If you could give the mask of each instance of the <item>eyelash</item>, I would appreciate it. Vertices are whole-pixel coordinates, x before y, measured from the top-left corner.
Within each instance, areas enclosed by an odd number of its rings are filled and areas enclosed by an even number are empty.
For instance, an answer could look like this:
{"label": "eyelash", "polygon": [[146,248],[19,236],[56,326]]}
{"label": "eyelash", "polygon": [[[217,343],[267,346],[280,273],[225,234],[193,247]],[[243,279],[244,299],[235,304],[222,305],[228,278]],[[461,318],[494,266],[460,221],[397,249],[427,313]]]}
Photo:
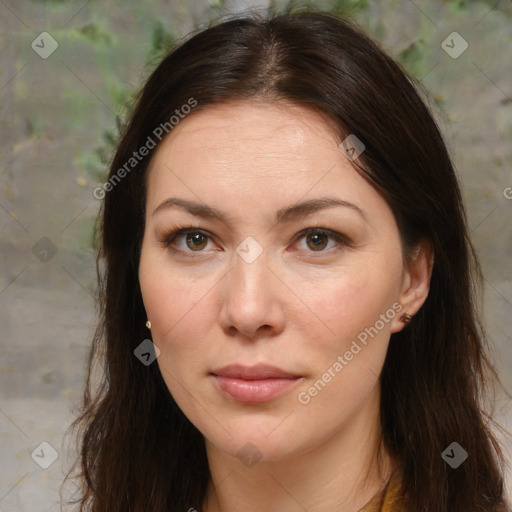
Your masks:
{"label": "eyelash", "polygon": [[[327,250],[313,251],[308,251],[313,255],[318,254],[319,256],[336,252],[342,248],[350,247],[351,245],[347,237],[335,231],[324,228],[312,227],[305,227],[296,235],[294,241],[297,241],[305,237],[310,234],[321,234],[335,240],[342,247],[332,248]],[[175,227],[165,233],[163,237],[162,243],[164,247],[169,248],[176,252],[188,254],[196,252],[200,254],[202,251],[195,251],[187,250],[185,251],[171,247],[171,245],[180,235],[195,234],[200,234],[212,240],[211,235],[206,231],[191,225],[181,227]],[[198,256],[191,255],[191,257],[196,257]]]}

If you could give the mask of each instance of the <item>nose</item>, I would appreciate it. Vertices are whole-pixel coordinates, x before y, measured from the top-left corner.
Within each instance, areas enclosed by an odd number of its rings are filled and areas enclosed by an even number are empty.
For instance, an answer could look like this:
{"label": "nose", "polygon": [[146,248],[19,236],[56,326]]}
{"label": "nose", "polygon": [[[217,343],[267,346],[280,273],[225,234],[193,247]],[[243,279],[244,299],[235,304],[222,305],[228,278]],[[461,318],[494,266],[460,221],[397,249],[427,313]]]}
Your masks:
{"label": "nose", "polygon": [[224,331],[231,336],[236,335],[253,340],[263,336],[274,336],[284,329],[286,319],[283,301],[285,294],[282,289],[283,285],[268,266],[268,262],[264,251],[255,261],[249,263],[237,254],[234,254],[234,263],[223,282],[220,315],[220,324]]}

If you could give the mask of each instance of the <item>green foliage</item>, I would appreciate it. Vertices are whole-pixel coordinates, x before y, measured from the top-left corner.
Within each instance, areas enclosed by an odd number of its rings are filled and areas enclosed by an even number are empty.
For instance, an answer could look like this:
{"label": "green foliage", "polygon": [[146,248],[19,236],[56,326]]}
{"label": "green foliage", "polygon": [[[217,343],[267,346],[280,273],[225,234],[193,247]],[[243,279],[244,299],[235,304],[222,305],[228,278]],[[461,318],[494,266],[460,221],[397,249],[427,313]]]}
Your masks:
{"label": "green foliage", "polygon": [[224,9],[226,5],[226,1],[224,0],[207,0],[208,5],[212,8],[216,10],[220,10]]}
{"label": "green foliage", "polygon": [[75,159],[75,163],[79,168],[84,170],[92,177],[95,182],[100,183],[105,182],[107,178],[106,169],[105,165],[101,158],[99,154],[99,147],[97,150],[80,153]]}
{"label": "green foliage", "polygon": [[[120,133],[120,120],[119,116],[116,116],[116,120],[117,130],[113,129],[109,129],[104,131],[102,135],[103,144],[95,150],[97,154],[102,165],[106,166],[110,163],[113,153],[118,141]],[[105,174],[105,180],[107,177]]]}
{"label": "green foliage", "polygon": [[474,1],[476,0],[447,0],[446,2],[448,6],[455,9],[456,10],[460,10],[465,9],[471,4],[477,3]]}
{"label": "green foliage", "polygon": [[287,13],[299,11],[310,10],[329,12],[339,16],[354,15],[367,9],[369,2],[368,0],[272,0],[269,8],[274,12],[283,12]]}
{"label": "green foliage", "polygon": [[171,28],[161,20],[156,20],[153,25],[151,36],[151,44],[149,53],[147,57],[147,63],[160,58],[171,49],[175,41],[175,36]]}
{"label": "green foliage", "polygon": [[48,5],[51,6],[56,5],[58,6],[63,5],[70,2],[67,0],[32,0],[33,3],[44,5]]}
{"label": "green foliage", "polygon": [[425,67],[425,61],[426,45],[423,38],[419,38],[398,54],[397,59],[409,73],[419,79],[426,72]]}
{"label": "green foliage", "polygon": [[460,12],[466,13],[471,6],[476,6],[483,10],[483,12],[491,10],[500,11],[504,14],[510,15],[512,11],[509,11],[510,7],[510,2],[500,2],[496,0],[443,0],[449,10],[451,14],[456,14]]}
{"label": "green foliage", "polygon": [[368,8],[369,3],[368,0],[338,0],[334,2],[334,6],[330,9],[334,14],[341,15],[348,13],[352,14],[361,12]]}
{"label": "green foliage", "polygon": [[[108,92],[116,112],[122,112],[115,115],[115,127],[104,131],[101,137],[101,144],[91,153],[80,156],[80,162],[87,172],[93,176],[95,180],[102,182],[106,181],[108,176],[108,169],[121,134],[123,122],[123,117],[129,114],[133,104],[135,92],[107,76]],[[153,68],[160,59],[168,52],[175,42],[174,32],[162,20],[155,20],[150,36],[150,47],[145,64],[145,68]]]}
{"label": "green foliage", "polygon": [[115,128],[105,129],[101,136],[101,144],[92,151],[81,154],[77,159],[79,166],[92,176],[94,180],[100,183],[106,181],[108,177],[108,170],[120,137],[122,128],[122,123],[121,116],[115,115]]}
{"label": "green foliage", "polygon": [[44,118],[36,114],[34,114],[29,117],[25,119],[26,123],[26,131],[29,137],[32,137],[37,139],[41,138],[42,134],[46,133],[49,128],[48,124]]}
{"label": "green foliage", "polygon": [[105,44],[109,45],[112,44],[113,40],[111,33],[105,30],[96,23],[91,23],[84,26],[80,29],[80,33],[87,39],[89,39],[92,43],[97,44]]}
{"label": "green foliage", "polygon": [[76,220],[75,230],[79,231],[75,235],[77,242],[79,252],[82,256],[82,259],[85,259],[85,254],[91,247],[95,247],[95,242],[97,237],[95,221],[95,217],[88,217],[86,218]]}
{"label": "green foliage", "polygon": [[467,10],[468,7],[472,5],[481,4],[493,9],[498,7],[499,2],[496,0],[445,0],[446,4],[454,9],[463,10]]}
{"label": "green foliage", "polygon": [[119,84],[116,76],[114,80],[109,80],[107,86],[108,94],[115,111],[119,113],[116,117],[116,122],[119,127],[120,125],[120,118],[124,115],[128,114],[133,105],[134,93],[131,89],[124,84]]}
{"label": "green foliage", "polygon": [[97,22],[91,22],[81,27],[70,30],[68,36],[72,39],[82,39],[96,46],[111,46],[114,42],[114,38],[111,32]]}

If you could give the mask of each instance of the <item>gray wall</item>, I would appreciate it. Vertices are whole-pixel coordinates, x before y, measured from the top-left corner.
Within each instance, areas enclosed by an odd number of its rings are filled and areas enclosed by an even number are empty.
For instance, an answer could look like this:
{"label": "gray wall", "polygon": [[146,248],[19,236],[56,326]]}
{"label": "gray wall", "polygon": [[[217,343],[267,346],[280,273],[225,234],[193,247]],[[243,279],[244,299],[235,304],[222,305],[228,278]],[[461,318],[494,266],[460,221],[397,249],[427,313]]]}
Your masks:
{"label": "gray wall", "polygon": [[[162,18],[178,38],[222,12],[216,0],[141,2],[106,2],[3,0],[0,4],[1,183],[0,190],[0,321],[2,326],[0,364],[0,512],[60,511],[58,489],[74,454],[72,439],[64,436],[83,392],[86,357],[95,322],[93,294],[95,275],[91,231],[100,203],[92,194],[99,181],[95,149],[101,146],[104,130],[113,128],[124,90],[136,88],[143,80],[154,20]],[[430,92],[432,106],[451,147],[467,203],[471,235],[481,257],[486,278],[485,311],[496,366],[508,389],[512,389],[510,319],[512,315],[512,147],[512,66],[510,61],[512,37],[512,11],[510,2],[469,2],[461,8],[456,2],[386,1],[356,11],[356,16],[393,56],[402,58]],[[499,394],[495,403],[497,418],[512,432],[512,403]],[[259,4],[247,1],[226,2],[227,9],[236,10]],[[54,449],[59,458],[46,469],[40,467],[51,463]],[[458,32],[469,46],[459,55],[466,44],[451,33]],[[59,48],[50,55],[54,38]],[[52,36],[39,36],[45,30]]]}

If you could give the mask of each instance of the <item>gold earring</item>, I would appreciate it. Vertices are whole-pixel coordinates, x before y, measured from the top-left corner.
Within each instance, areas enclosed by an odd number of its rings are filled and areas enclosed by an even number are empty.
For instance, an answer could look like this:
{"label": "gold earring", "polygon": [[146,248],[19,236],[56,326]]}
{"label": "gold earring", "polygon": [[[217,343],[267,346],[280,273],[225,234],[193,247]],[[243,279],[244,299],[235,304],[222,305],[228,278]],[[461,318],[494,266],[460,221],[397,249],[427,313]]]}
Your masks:
{"label": "gold earring", "polygon": [[151,329],[151,323],[149,319],[145,322],[147,323],[145,324],[148,329]]}
{"label": "gold earring", "polygon": [[400,318],[400,320],[407,324],[411,321],[412,317],[413,316],[408,313],[404,313]]}

